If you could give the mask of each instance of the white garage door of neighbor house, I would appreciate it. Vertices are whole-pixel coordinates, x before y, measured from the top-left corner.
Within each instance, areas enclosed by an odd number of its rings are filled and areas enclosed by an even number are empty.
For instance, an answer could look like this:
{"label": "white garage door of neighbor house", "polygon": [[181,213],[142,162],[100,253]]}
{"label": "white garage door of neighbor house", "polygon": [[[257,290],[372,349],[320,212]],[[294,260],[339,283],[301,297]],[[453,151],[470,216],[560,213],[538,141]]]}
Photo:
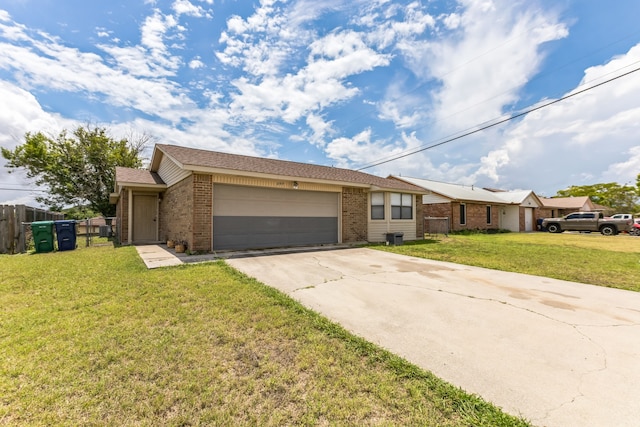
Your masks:
{"label": "white garage door of neighbor house", "polygon": [[236,249],[251,249],[338,243],[338,219],[339,193],[319,192],[222,185],[215,185],[213,192],[213,250]]}

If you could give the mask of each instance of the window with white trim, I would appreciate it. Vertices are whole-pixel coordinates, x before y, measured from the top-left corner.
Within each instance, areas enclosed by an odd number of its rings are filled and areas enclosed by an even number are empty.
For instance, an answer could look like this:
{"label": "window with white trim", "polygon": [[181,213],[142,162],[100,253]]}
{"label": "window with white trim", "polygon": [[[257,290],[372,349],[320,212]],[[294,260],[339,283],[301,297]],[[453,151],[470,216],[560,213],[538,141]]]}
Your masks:
{"label": "window with white trim", "polygon": [[462,203],[458,206],[460,206],[460,225],[466,225],[466,204]]}
{"label": "window with white trim", "polygon": [[487,224],[491,224],[492,222],[492,209],[491,205],[487,205],[486,208],[486,222]]}
{"label": "window with white trim", "polygon": [[391,205],[392,219],[413,219],[413,197],[411,194],[395,193],[391,193]]}
{"label": "window with white trim", "polygon": [[371,220],[382,220],[385,218],[384,214],[385,208],[384,197],[384,193],[379,192],[377,193],[371,193]]}

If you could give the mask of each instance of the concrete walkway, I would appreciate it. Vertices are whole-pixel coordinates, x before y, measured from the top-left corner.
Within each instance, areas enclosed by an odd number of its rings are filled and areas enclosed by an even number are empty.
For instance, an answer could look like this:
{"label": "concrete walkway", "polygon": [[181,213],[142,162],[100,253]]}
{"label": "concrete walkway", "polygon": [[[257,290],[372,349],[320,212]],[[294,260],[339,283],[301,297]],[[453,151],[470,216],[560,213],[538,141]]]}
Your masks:
{"label": "concrete walkway", "polygon": [[512,414],[525,417],[535,425],[553,427],[639,426],[640,420],[640,293],[415,258],[362,248],[334,251],[297,253],[226,260],[230,265],[268,285],[278,289],[358,335],[385,348],[453,384],[481,396]]}
{"label": "concrete walkway", "polygon": [[150,269],[173,266],[185,263],[194,263],[228,259],[265,256],[269,255],[282,254],[313,252],[350,248],[350,245],[342,244],[303,247],[285,248],[279,248],[259,250],[233,251],[221,251],[214,253],[201,254],[197,255],[182,253],[176,253],[175,250],[167,248],[166,245],[151,244],[136,246],[136,250],[148,269]]}
{"label": "concrete walkway", "polygon": [[181,259],[177,257],[174,251],[171,251],[160,245],[145,245],[143,246],[136,246],[136,249],[139,255],[147,267],[149,269],[179,265],[183,263]]}

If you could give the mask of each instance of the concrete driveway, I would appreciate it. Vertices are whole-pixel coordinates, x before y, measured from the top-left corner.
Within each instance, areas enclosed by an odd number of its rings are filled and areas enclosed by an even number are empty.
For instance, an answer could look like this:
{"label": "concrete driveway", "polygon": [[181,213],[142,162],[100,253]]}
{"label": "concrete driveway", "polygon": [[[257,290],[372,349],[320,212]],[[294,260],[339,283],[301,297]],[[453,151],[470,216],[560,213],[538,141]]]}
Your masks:
{"label": "concrete driveway", "polygon": [[244,273],[280,290],[356,334],[383,347],[455,385],[481,396],[512,414],[522,416],[539,426],[639,426],[640,420],[640,293],[636,293],[557,280],[420,259],[362,248],[229,259],[228,263]]}

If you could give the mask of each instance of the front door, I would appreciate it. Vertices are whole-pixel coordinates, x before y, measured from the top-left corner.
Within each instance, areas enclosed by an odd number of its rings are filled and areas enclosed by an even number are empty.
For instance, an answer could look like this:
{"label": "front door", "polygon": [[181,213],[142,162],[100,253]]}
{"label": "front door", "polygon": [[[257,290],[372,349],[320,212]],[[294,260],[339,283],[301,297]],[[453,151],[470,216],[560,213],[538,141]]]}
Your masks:
{"label": "front door", "polygon": [[133,236],[133,243],[147,243],[157,241],[157,195],[133,195],[133,228],[132,232]]}
{"label": "front door", "polygon": [[525,230],[526,232],[533,231],[533,209],[531,208],[526,208],[524,209],[525,223]]}

